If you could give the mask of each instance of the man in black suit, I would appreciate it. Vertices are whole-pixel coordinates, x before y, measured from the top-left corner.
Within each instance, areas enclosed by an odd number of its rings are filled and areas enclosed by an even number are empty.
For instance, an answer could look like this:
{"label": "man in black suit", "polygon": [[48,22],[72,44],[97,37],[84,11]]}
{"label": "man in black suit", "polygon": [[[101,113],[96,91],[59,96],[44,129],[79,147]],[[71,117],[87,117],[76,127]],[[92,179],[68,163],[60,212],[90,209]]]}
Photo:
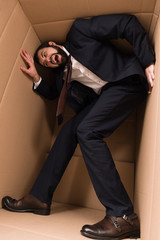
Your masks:
{"label": "man in black suit", "polygon": [[[97,195],[102,204],[106,207],[106,215],[103,220],[93,225],[86,225],[82,227],[81,233],[85,236],[92,238],[106,239],[138,238],[140,233],[138,216],[134,213],[133,206],[126,192],[117,172],[110,152],[103,138],[108,137],[133,110],[145,99],[147,92],[151,94],[154,78],[154,64],[155,60],[154,53],[149,43],[147,35],[135,16],[126,14],[111,15],[99,16],[88,19],[77,19],[73,24],[67,36],[66,43],[62,46],[50,41],[41,45],[36,51],[35,58],[42,66],[55,68],[56,76],[56,87],[51,87],[40,77],[35,68],[32,56],[26,51],[22,51],[21,56],[29,65],[28,69],[21,67],[21,70],[33,78],[34,82],[33,90],[47,99],[54,99],[59,95],[63,85],[63,80],[66,74],[66,64],[71,54],[72,69],[71,82],[68,88],[67,97],[67,103],[74,109],[77,114],[63,126],[39,175],[29,194],[19,200],[15,200],[10,197],[3,197],[2,204],[4,208],[12,211],[23,212],[31,212],[46,215],[50,213],[50,207],[53,194],[78,143],[79,143],[87,168]],[[128,55],[114,47],[110,40],[120,38],[124,38],[132,45],[134,54]]]}

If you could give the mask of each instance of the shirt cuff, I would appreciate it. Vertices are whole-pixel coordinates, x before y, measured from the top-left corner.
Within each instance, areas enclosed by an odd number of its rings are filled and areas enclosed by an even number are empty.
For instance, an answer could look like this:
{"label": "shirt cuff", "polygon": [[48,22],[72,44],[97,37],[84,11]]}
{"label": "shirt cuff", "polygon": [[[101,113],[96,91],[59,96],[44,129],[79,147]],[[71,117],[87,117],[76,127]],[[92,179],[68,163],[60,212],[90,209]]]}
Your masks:
{"label": "shirt cuff", "polygon": [[36,89],[40,84],[42,80],[42,77],[39,78],[41,79],[37,82],[33,82],[34,84],[34,89]]}

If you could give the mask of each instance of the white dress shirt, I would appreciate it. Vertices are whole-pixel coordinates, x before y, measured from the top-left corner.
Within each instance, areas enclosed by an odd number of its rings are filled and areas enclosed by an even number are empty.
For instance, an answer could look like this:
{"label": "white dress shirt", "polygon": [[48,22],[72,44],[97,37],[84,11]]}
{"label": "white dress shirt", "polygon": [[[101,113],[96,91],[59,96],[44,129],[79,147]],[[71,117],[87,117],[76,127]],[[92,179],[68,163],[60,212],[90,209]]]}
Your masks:
{"label": "white dress shirt", "polygon": [[[106,84],[108,83],[106,82],[101,79],[96,75],[80,63],[73,57],[71,55],[72,69],[71,81],[74,80],[75,80],[81,83],[82,84],[87,86],[91,88],[98,94],[102,93],[101,92],[102,87]],[[34,89],[36,89],[39,85],[42,79],[40,76],[40,80],[38,82],[34,83]],[[67,71],[67,66],[64,70],[64,74],[63,77],[64,79]],[[65,54],[69,55],[69,53],[63,46],[63,50],[67,53]]]}

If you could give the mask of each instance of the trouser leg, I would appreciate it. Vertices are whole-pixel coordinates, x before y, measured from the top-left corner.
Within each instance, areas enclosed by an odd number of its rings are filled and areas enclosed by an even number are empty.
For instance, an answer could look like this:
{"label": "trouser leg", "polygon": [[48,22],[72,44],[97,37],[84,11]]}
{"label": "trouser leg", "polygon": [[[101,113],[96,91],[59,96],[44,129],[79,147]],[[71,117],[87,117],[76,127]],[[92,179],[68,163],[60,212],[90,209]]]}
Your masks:
{"label": "trouser leg", "polygon": [[94,103],[92,103],[84,108],[81,112],[66,123],[65,123],[55,141],[43,167],[34,184],[30,192],[30,194],[31,194],[40,200],[50,205],[52,200],[53,193],[59,183],[62,176],[74,152],[77,145],[77,141],[76,132],[77,127]]}
{"label": "trouser leg", "polygon": [[108,137],[120,124],[139,104],[143,100],[146,95],[146,91],[140,80],[132,77],[133,79],[128,80],[128,79],[115,84],[108,84],[108,85],[99,98],[96,103],[79,125],[77,129],[77,136],[78,140],[86,165],[94,187],[98,197],[102,204],[106,207],[106,211],[108,215],[119,216],[131,214],[133,211],[133,206],[125,189],[121,181],[118,173],[116,169],[110,152],[106,144],[103,140],[104,137]]}

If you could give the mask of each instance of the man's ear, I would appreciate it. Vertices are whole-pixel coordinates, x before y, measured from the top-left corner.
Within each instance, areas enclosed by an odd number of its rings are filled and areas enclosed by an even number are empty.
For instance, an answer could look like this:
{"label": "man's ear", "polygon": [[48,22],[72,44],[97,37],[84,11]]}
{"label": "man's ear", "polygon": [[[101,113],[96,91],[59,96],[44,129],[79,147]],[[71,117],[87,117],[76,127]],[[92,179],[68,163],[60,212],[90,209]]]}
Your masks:
{"label": "man's ear", "polygon": [[52,41],[50,41],[47,43],[51,46],[56,46],[56,43]]}

